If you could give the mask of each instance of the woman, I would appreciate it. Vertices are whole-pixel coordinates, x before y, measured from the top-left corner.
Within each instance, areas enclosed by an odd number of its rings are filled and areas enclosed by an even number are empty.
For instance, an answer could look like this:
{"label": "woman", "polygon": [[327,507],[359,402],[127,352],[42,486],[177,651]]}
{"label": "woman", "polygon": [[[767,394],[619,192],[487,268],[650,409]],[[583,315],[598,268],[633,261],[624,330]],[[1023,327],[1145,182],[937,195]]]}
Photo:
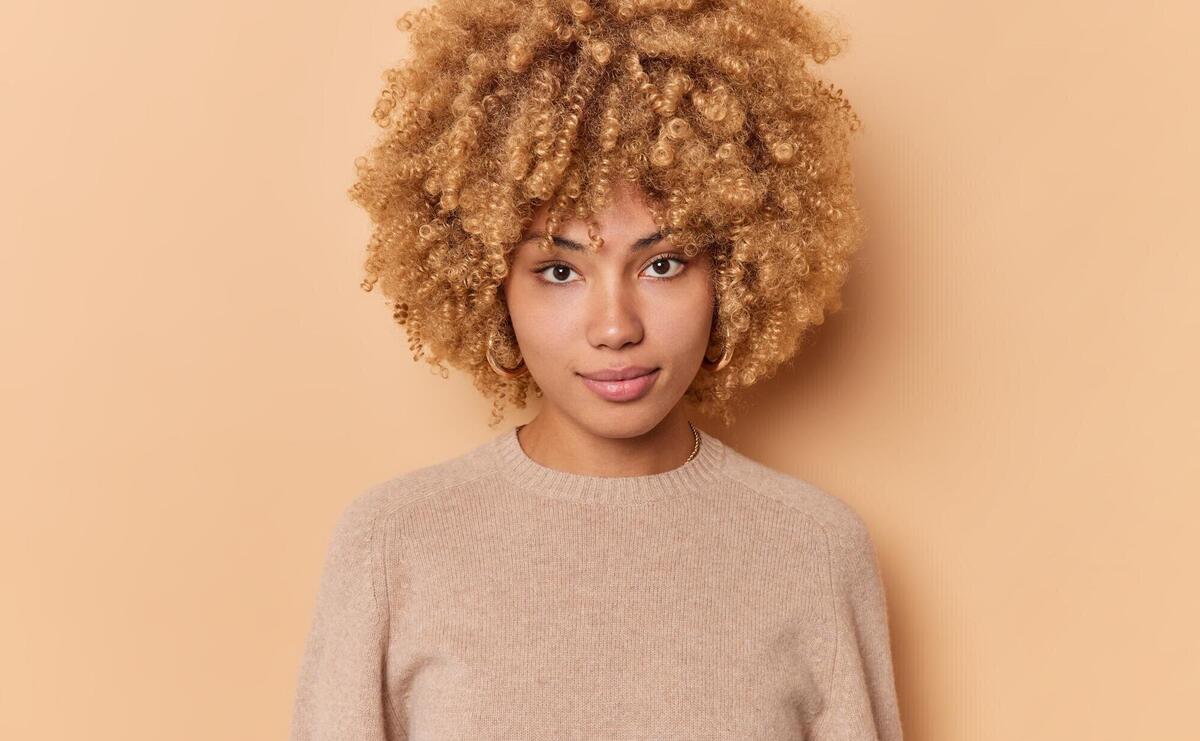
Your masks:
{"label": "woman", "polygon": [[883,588],[866,524],[845,502],[813,485],[757,463],[692,425],[685,402],[729,420],[737,392],[770,375],[796,352],[804,332],[833,310],[862,230],[848,166],[847,138],[858,122],[839,92],[814,79],[804,63],[837,53],[831,32],[801,8],[782,0],[544,0],[535,3],[446,0],[401,20],[412,32],[413,59],[390,73],[375,114],[385,133],[360,167],[352,194],[375,221],[363,288],[383,287],[419,358],[463,368],[495,403],[494,425],[507,400],[522,408],[530,392],[543,400],[535,419],[449,460],[383,481],[352,499],[333,532],[299,676],[292,739],[901,739]]}

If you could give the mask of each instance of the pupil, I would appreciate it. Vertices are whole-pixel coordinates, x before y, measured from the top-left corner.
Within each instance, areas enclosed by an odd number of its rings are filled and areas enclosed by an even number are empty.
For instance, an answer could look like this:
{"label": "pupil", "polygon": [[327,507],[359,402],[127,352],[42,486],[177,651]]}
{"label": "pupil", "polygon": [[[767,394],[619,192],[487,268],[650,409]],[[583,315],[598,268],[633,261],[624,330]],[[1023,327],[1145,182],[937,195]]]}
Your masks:
{"label": "pupil", "polygon": [[564,280],[568,277],[569,271],[565,266],[558,265],[554,267],[555,277]]}
{"label": "pupil", "polygon": [[659,270],[655,269],[660,273],[664,273],[669,269],[669,265],[667,260],[664,258],[656,261],[655,264],[663,269]]}

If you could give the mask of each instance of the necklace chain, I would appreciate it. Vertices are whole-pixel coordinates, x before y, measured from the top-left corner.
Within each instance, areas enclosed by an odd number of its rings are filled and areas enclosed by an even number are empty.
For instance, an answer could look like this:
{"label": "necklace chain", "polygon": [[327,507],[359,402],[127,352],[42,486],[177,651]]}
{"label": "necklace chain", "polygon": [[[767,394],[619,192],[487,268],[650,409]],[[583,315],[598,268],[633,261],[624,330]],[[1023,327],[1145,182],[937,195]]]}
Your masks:
{"label": "necklace chain", "polygon": [[688,424],[692,431],[695,439],[693,450],[686,460],[685,463],[694,459],[699,449],[701,442],[701,438],[699,432],[689,420]]}

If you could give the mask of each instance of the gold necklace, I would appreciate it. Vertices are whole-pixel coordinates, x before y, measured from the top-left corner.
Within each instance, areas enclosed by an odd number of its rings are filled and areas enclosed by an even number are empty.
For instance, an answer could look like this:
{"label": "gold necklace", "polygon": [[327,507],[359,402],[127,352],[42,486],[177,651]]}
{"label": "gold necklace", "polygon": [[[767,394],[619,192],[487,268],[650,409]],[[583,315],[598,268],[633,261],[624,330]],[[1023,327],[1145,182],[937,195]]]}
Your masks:
{"label": "gold necklace", "polygon": [[695,441],[693,450],[686,460],[685,463],[694,459],[699,449],[701,442],[701,438],[699,432],[689,420],[688,424],[694,435]]}

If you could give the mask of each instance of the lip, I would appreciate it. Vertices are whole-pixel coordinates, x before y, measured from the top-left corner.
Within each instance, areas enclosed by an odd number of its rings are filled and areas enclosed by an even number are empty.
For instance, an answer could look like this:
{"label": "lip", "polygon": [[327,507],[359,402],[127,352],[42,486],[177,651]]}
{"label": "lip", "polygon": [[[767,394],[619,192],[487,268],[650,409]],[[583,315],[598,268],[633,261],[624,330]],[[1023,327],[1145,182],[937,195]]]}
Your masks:
{"label": "lip", "polygon": [[[624,368],[592,374],[588,376],[580,374],[580,378],[585,385],[602,398],[612,401],[632,401],[640,398],[647,393],[659,377],[661,369]],[[595,376],[623,376],[627,377],[613,380],[606,380]],[[628,377],[635,373],[641,374]]]}
{"label": "lip", "polygon": [[640,366],[626,366],[624,367],[606,369],[591,373],[580,373],[580,375],[593,380],[602,381],[618,381],[630,379],[645,375],[657,369],[655,368]]}

